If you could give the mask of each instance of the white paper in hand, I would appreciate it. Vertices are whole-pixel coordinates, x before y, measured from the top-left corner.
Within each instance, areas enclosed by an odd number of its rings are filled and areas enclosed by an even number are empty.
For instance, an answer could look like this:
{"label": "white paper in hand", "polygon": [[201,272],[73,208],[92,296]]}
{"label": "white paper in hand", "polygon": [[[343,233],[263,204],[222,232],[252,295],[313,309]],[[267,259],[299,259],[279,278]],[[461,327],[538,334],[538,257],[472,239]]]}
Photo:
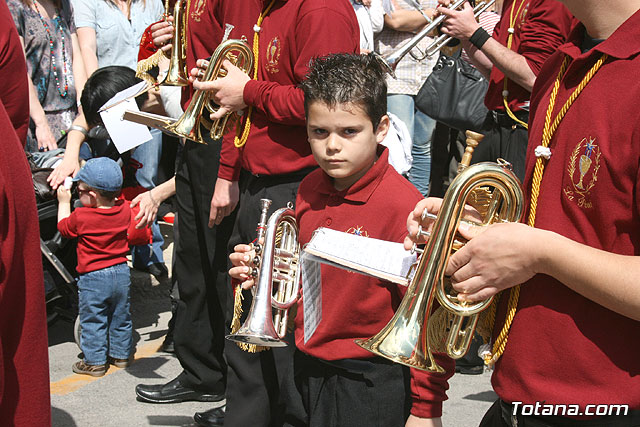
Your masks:
{"label": "white paper in hand", "polygon": [[111,139],[119,152],[123,153],[142,144],[152,139],[152,137],[147,126],[123,120],[123,113],[128,110],[139,111],[138,107],[135,101],[135,96],[146,89],[147,82],[142,82],[138,84],[118,93],[105,104],[100,110],[100,114]]}

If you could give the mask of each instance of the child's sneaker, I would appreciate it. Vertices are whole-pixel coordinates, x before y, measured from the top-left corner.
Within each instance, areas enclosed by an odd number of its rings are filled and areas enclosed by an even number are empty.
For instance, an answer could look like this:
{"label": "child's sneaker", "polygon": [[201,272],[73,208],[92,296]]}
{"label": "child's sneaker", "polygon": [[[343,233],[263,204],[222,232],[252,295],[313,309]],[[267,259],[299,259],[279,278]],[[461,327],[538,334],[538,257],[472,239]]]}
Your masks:
{"label": "child's sneaker", "polygon": [[105,375],[107,369],[107,365],[92,365],[88,364],[83,360],[73,363],[72,369],[74,373],[88,375],[96,377],[100,377]]}
{"label": "child's sneaker", "polygon": [[119,368],[127,368],[130,364],[130,358],[126,359],[120,359],[116,358],[108,357],[108,363],[115,366]]}

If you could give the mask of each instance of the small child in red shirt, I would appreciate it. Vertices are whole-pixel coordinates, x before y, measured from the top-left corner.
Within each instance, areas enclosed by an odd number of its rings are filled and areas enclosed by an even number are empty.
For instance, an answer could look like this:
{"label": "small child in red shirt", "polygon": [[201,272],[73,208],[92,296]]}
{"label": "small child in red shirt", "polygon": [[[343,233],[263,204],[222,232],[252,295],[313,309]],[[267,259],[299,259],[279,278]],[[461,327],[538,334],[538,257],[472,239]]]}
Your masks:
{"label": "small child in red shirt", "polygon": [[[383,71],[373,55],[336,54],[315,60],[301,86],[304,91],[308,137],[314,157],[321,168],[310,173],[300,184],[296,202],[296,215],[301,246],[309,242],[316,228],[323,227],[389,241],[402,242],[406,234],[406,209],[422,198],[422,194],[388,164],[388,149],[380,145],[390,125],[386,111],[386,88]],[[404,294],[406,288],[322,264],[321,269],[321,320],[312,336],[305,343],[303,294],[298,303],[295,330],[297,350],[294,365],[296,387],[305,411],[300,422],[310,426],[399,426],[412,425],[439,426],[448,378],[453,374],[453,360],[436,354],[437,362],[447,370],[443,375],[414,370],[373,355],[355,344],[354,339],[368,338],[380,331],[392,317]],[[242,281],[245,288],[253,285],[249,276],[252,257],[250,245],[238,245],[230,257],[234,266],[230,271],[232,277]]]}
{"label": "small child in red shirt", "polygon": [[79,281],[79,312],[81,327],[81,347],[85,359],[72,364],[73,372],[97,377],[105,374],[109,363],[122,368],[128,366],[132,343],[132,325],[130,313],[130,275],[126,257],[129,249],[127,233],[131,220],[129,204],[115,198],[120,192],[123,180],[121,169],[115,161],[103,157],[91,159],[83,166],[73,180],[78,183],[78,192],[83,206],[70,212],[71,191],[63,186],[58,186],[58,229],[65,238],[78,238],[77,250]]}

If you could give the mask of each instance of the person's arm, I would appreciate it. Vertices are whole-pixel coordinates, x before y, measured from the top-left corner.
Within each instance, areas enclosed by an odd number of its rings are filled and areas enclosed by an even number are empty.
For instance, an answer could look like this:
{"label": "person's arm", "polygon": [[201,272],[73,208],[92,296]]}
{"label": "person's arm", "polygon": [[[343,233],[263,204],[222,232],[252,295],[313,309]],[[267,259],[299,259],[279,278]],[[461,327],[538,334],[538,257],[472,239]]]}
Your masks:
{"label": "person's arm", "polygon": [[139,204],[139,212],[134,219],[138,221],[135,228],[139,229],[149,225],[155,221],[160,204],[176,193],[175,186],[175,176],[152,189],[138,195],[131,202],[131,206],[132,208]]}
{"label": "person's arm", "polygon": [[90,76],[98,67],[96,36],[95,29],[90,27],[79,27],[77,30],[77,35],[79,47],[84,64],[86,73],[86,76]]}
{"label": "person's arm", "polygon": [[[485,42],[481,49],[471,49],[471,45],[468,40],[480,27],[475,19],[472,7],[466,1],[462,10],[453,10],[443,7],[438,7],[437,11],[443,15],[447,16],[441,27],[441,32],[461,40],[473,64],[487,77],[490,73],[491,69],[494,65],[510,79],[530,92],[536,79],[536,75],[524,56],[511,50],[491,37]],[[441,4],[447,5],[450,0],[440,0]]]}
{"label": "person's arm", "polygon": [[[85,139],[89,128],[84,116],[81,112],[74,120],[71,128],[67,134],[67,140],[65,152],[63,156],[63,160],[56,166],[47,179],[52,188],[55,189],[64,182],[64,179],[69,176],[74,176],[80,168],[79,159],[80,148]],[[84,133],[79,129],[84,129]]]}
{"label": "person's arm", "polygon": [[78,106],[84,85],[87,79],[86,69],[79,45],[78,35],[74,32],[71,35],[73,53],[72,54],[72,67],[77,97]]}
{"label": "person's arm", "polygon": [[[426,25],[429,23],[425,18],[420,11],[413,9],[397,9],[384,15],[384,25],[387,27],[396,31],[405,32],[410,32],[414,33],[420,31]],[[423,9],[422,11],[428,18],[433,19],[435,13],[435,9]]]}
{"label": "person's arm", "polygon": [[[37,142],[39,148],[49,149],[52,150],[57,148],[56,141],[52,133],[46,117],[46,115],[39,101],[37,91],[27,71],[28,86],[29,88],[29,111],[31,120],[35,123],[35,135]],[[26,53],[24,45],[24,39],[21,35],[20,38],[21,45],[26,58]]]}
{"label": "person's arm", "polygon": [[383,30],[384,24],[384,18],[385,14],[383,9],[381,0],[372,0],[369,10],[369,12],[373,33],[376,34]]}
{"label": "person's arm", "polygon": [[[640,274],[640,257],[620,255],[593,248],[576,242],[553,232],[529,227],[519,223],[497,224],[482,228],[461,223],[459,229],[460,235],[471,240],[450,258],[445,274],[451,276],[454,289],[461,293],[457,297],[471,301],[484,300],[500,291],[523,283],[536,274],[545,274],[554,278],[581,295],[611,310],[640,322],[640,285],[637,280]],[[410,248],[413,242],[424,242],[424,238],[416,238],[418,226],[429,227],[434,223],[430,220],[421,221],[421,216],[424,209],[436,215],[440,206],[440,199],[428,198],[419,202],[409,216],[407,223],[409,235],[405,241],[405,247]]]}

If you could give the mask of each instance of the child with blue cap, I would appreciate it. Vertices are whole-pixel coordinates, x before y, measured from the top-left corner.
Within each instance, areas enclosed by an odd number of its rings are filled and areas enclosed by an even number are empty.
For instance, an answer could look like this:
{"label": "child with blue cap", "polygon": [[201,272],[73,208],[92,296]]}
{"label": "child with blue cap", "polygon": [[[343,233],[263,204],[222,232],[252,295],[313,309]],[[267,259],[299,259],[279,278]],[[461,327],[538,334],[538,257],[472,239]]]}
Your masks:
{"label": "child with blue cap", "polygon": [[77,183],[77,190],[83,207],[76,208],[72,213],[70,207],[71,191],[63,185],[57,188],[58,206],[58,229],[64,237],[78,239],[77,250],[79,281],[79,312],[81,327],[81,347],[85,358],[73,364],[73,372],[97,377],[105,374],[109,364],[122,368],[127,367],[131,356],[132,334],[132,325],[130,313],[130,275],[126,256],[129,250],[127,233],[131,220],[131,212],[128,204],[116,198],[120,192],[123,180],[121,169],[114,160],[104,157],[91,159],[80,169],[73,181]]}

